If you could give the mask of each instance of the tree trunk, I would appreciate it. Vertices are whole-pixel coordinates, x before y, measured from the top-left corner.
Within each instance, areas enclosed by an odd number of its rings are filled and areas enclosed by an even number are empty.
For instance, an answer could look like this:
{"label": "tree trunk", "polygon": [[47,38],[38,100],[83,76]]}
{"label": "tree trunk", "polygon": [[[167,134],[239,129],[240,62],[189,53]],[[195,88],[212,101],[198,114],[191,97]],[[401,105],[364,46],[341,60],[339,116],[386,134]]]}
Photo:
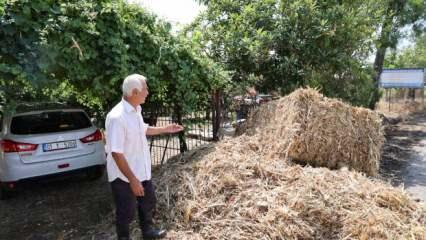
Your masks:
{"label": "tree trunk", "polygon": [[383,22],[379,40],[377,44],[376,43],[377,50],[373,67],[374,69],[374,74],[373,79],[375,88],[370,99],[369,106],[370,109],[374,110],[376,102],[380,100],[379,84],[380,76],[382,72],[386,50],[390,45],[390,41],[389,37],[392,30],[392,24],[394,16],[388,16],[392,14],[390,10],[391,6],[390,5],[387,12],[387,16]]}
{"label": "tree trunk", "polygon": [[377,87],[379,86],[380,74],[382,73],[383,69],[384,60],[387,46],[383,46],[383,47],[378,48],[376,54],[374,65],[375,74],[374,78],[374,82]]}
{"label": "tree trunk", "polygon": [[377,46],[376,44],[377,50],[376,55],[374,63],[374,74],[373,78],[376,89],[373,94],[370,100],[369,108],[374,109],[376,103],[380,98],[379,87],[379,83],[380,75],[383,69],[384,60],[387,48],[392,47],[397,43],[392,41],[391,37],[391,33],[397,30],[398,26],[395,22],[395,17],[400,15],[406,3],[406,0],[390,0],[388,4],[381,30],[380,36]]}

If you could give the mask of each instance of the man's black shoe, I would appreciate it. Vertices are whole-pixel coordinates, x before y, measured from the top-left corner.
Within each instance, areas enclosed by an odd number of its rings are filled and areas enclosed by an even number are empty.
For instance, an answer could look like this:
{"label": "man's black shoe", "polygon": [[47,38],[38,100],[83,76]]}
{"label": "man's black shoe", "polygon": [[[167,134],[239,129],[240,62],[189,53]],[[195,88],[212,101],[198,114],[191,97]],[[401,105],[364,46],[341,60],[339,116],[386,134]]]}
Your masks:
{"label": "man's black shoe", "polygon": [[144,231],[142,232],[143,238],[144,240],[153,239],[158,239],[162,238],[166,236],[166,231],[164,230],[150,229],[146,231]]}

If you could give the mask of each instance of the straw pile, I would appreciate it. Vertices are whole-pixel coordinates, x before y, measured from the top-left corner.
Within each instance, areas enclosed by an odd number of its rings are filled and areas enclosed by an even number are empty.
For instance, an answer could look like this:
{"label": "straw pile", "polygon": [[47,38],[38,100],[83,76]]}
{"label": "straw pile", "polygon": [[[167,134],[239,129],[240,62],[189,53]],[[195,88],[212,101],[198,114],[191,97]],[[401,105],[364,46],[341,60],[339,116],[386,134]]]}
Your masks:
{"label": "straw pile", "polygon": [[247,133],[251,135],[260,135],[258,144],[262,146],[262,151],[280,155],[280,157],[289,157],[295,161],[316,166],[321,166],[336,169],[344,167],[364,172],[369,175],[375,175],[378,170],[382,146],[384,141],[383,132],[379,115],[367,109],[354,107],[337,100],[326,98],[313,89],[299,89],[288,96],[257,109],[250,117],[247,124]]}
{"label": "straw pile", "polygon": [[426,209],[421,205],[411,200],[403,191],[378,180],[372,180],[360,173],[344,169],[333,171],[326,168],[305,167],[277,158],[266,158],[257,151],[256,142],[249,136],[242,137],[225,141],[201,151],[198,157],[190,154],[184,160],[171,163],[159,174],[157,191],[162,225],[170,229],[169,239],[385,239],[426,239]]}
{"label": "straw pile", "polygon": [[[169,229],[168,239],[340,239],[426,239],[426,208],[420,203],[412,201],[402,189],[395,188],[377,179],[371,179],[361,173],[342,168],[336,171],[325,168],[303,167],[288,160],[287,156],[293,156],[293,152],[301,154],[297,149],[306,148],[302,146],[309,136],[321,141],[328,147],[329,141],[334,141],[336,152],[343,148],[352,153],[348,155],[322,150],[314,144],[321,157],[313,159],[323,159],[327,152],[333,157],[331,161],[350,163],[342,157],[367,160],[365,155],[376,157],[375,153],[367,151],[361,146],[355,146],[361,154],[340,144],[354,145],[354,141],[339,133],[340,129],[332,130],[331,124],[332,120],[336,127],[368,128],[372,131],[380,130],[372,113],[366,110],[351,108],[334,100],[328,100],[311,90],[301,90],[269,106],[262,115],[267,119],[261,119],[255,115],[251,122],[258,121],[247,129],[247,134],[187,153],[184,157],[170,160],[167,165],[154,174],[157,185],[158,205],[161,224]],[[370,136],[369,141],[356,140],[360,144],[366,143],[380,145],[383,140],[378,136],[361,129],[350,129],[352,136]],[[312,134],[316,128],[324,134],[318,138]],[[341,140],[324,139],[329,136],[341,136]],[[362,126],[353,119],[361,120],[366,126]],[[310,147],[307,156],[314,156]],[[311,121],[326,127],[315,126]],[[303,98],[301,102],[295,101],[298,97]],[[353,169],[359,165],[349,164]],[[289,152],[293,145],[298,146]],[[299,109],[296,113],[290,110]],[[327,106],[334,107],[327,110]],[[364,170],[373,168],[359,168]],[[327,105],[325,101],[332,102]]]}

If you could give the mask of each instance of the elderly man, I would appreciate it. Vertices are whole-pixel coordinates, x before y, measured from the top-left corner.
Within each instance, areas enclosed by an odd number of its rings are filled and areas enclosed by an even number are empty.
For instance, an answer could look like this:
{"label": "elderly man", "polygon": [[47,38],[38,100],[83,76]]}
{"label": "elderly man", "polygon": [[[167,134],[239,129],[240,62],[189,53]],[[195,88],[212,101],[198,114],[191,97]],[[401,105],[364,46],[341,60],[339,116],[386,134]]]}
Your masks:
{"label": "elderly man", "polygon": [[123,95],[122,99],[108,114],[106,119],[107,149],[107,167],[108,179],[111,185],[116,209],[116,229],[119,240],[130,239],[129,228],[129,224],[134,218],[136,206],[138,210],[139,222],[144,239],[155,239],[164,237],[167,233],[163,230],[157,230],[152,227],[153,223],[152,215],[155,207],[156,201],[154,186],[151,181],[151,160],[146,135],[155,135],[165,133],[175,133],[183,130],[182,126],[174,124],[163,127],[151,127],[144,123],[141,112],[141,108],[140,104],[144,103],[148,93],[148,89],[145,77],[136,73],[125,78],[122,85]]}

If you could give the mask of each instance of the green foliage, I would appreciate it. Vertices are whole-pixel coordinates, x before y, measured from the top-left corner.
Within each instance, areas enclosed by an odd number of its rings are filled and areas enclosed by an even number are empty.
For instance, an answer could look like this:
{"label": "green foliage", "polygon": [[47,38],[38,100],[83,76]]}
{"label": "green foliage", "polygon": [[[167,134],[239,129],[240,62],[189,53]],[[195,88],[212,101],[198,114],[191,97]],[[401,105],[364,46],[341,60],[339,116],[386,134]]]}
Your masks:
{"label": "green foliage", "polygon": [[3,15],[4,14],[5,0],[0,0],[0,15]]}
{"label": "green foliage", "polygon": [[211,91],[226,84],[227,75],[222,68],[203,55],[189,42],[183,38],[173,36],[170,32],[170,24],[160,21],[153,15],[136,5],[130,5],[123,1],[104,0],[100,1],[88,0],[77,1],[45,0],[28,0],[16,1],[8,0],[5,6],[5,11],[0,18],[0,79],[4,79],[1,86],[8,89],[11,82],[23,81],[51,98],[78,102],[97,110],[102,114],[116,102],[120,100],[122,79],[132,73],[139,73],[147,76],[150,89],[150,101],[163,101],[170,104],[174,104],[187,111],[200,107],[210,95]]}
{"label": "green foliage", "polygon": [[339,97],[358,105],[366,105],[372,88],[372,82],[366,78],[369,71],[363,64],[370,53],[374,38],[376,27],[380,21],[380,16],[383,12],[382,4],[378,1],[369,0],[339,1],[291,0],[241,0],[237,1],[207,0],[201,2],[207,5],[208,9],[188,31],[191,36],[196,36],[207,51],[215,60],[224,63],[227,69],[233,71],[232,80],[237,83],[254,82],[261,91],[279,90],[283,93],[287,93],[301,86],[313,85],[320,88],[327,94]]}
{"label": "green foliage", "polygon": [[415,38],[415,42],[414,46],[404,49],[399,53],[395,51],[391,52],[386,55],[384,66],[387,68],[426,68],[426,33],[423,33]]}
{"label": "green foliage", "polygon": [[371,67],[365,67],[354,61],[351,66],[348,66],[347,70],[338,73],[325,69],[319,73],[314,72],[309,83],[310,86],[319,89],[327,96],[336,98],[340,98],[357,106],[365,106],[369,103],[376,88],[374,81],[371,77],[373,70]]}
{"label": "green foliage", "polygon": [[[417,33],[425,31],[426,11],[426,5],[424,0],[382,0],[384,12],[377,27],[380,32],[376,42],[376,55],[374,63],[374,71],[373,78],[377,86],[378,84],[379,78],[383,68],[386,52],[389,47],[395,49],[399,39],[403,36],[401,30],[404,26],[411,25],[413,30]],[[373,108],[380,97],[377,93],[377,89],[375,96],[369,104],[370,108]]]}

